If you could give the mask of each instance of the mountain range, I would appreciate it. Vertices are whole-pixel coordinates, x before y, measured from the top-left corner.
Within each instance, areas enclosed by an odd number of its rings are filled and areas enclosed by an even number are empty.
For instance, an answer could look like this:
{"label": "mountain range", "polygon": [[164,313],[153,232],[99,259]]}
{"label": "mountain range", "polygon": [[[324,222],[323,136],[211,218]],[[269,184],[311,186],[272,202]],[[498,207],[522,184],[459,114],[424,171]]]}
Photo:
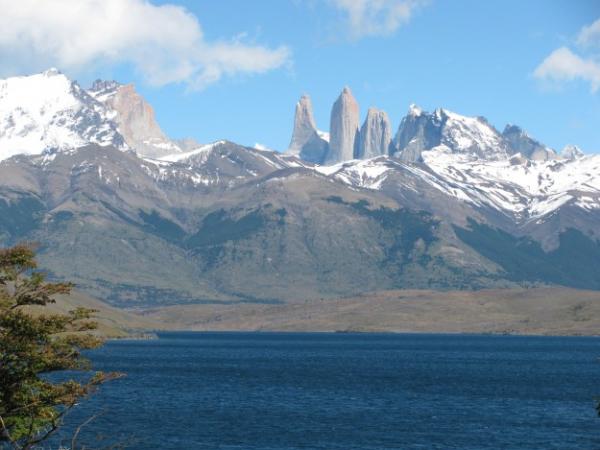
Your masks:
{"label": "mountain range", "polygon": [[208,144],[168,138],[155,120],[153,109],[135,90],[134,86],[99,80],[86,90],[55,69],[39,74],[0,80],[0,245],[25,240],[41,242],[40,262],[56,278],[74,280],[80,288],[119,306],[147,306],[210,302],[276,303],[289,300],[316,299],[401,288],[472,289],[552,284],[600,290],[600,156],[583,154],[575,145],[556,152],[514,125],[507,125],[501,133],[482,117],[467,117],[441,108],[429,113],[412,104],[394,135],[388,114],[370,107],[361,126],[359,104],[345,87],[332,108],[329,133],[317,129],[308,95],[297,102],[291,144],[285,153],[248,147],[224,140]]}

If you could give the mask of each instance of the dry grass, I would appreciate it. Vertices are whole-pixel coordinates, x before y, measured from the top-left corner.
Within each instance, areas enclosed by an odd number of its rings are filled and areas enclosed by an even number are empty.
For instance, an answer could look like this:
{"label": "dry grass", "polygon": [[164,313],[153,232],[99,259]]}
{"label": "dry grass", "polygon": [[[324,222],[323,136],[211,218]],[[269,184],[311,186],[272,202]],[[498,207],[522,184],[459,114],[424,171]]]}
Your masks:
{"label": "dry grass", "polygon": [[600,335],[600,292],[553,287],[543,288],[444,292],[423,290],[408,290],[386,291],[350,298],[304,301],[278,305],[246,304],[226,305],[210,304],[173,306],[146,311],[145,318],[180,329],[197,330],[347,331],[482,333],[532,334],[539,335]]}
{"label": "dry grass", "polygon": [[164,329],[168,327],[148,317],[144,317],[140,315],[120,309],[112,307],[103,302],[78,291],[74,291],[70,296],[56,296],[56,303],[50,304],[45,307],[31,307],[30,310],[37,314],[42,313],[56,313],[60,314],[65,313],[78,307],[83,307],[93,309],[97,311],[93,317],[98,324],[98,329],[95,331],[100,335],[107,338],[116,338],[139,337],[150,331],[160,329]]}

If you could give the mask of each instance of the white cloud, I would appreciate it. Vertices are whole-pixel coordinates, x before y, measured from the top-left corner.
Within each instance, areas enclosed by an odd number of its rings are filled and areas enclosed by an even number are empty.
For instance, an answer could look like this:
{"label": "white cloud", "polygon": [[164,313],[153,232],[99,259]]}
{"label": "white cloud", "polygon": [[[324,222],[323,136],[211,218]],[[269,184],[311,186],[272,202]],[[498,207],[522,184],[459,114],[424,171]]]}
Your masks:
{"label": "white cloud", "polygon": [[148,83],[155,85],[183,82],[194,88],[200,89],[226,76],[263,73],[286,65],[290,60],[290,50],[284,46],[270,48],[236,39],[210,42],[205,39],[198,19],[184,8],[170,4],[156,6],[145,0],[0,0],[0,70],[25,71],[40,70],[52,65],[68,71],[75,71],[97,66],[129,64],[143,76]]}
{"label": "white cloud", "polygon": [[588,81],[591,85],[591,89],[593,93],[597,92],[600,87],[600,64],[590,59],[585,59],[575,54],[566,47],[561,47],[550,54],[534,71],[534,76],[541,80],[549,80],[557,82],[570,81],[577,79]]}
{"label": "white cloud", "polygon": [[344,12],[347,22],[348,31],[351,37],[355,39],[369,36],[388,35],[393,33],[401,26],[408,22],[416,9],[428,2],[425,0],[329,0],[338,9]]}
{"label": "white cloud", "polygon": [[600,88],[600,55],[593,51],[594,48],[600,48],[600,18],[591,24],[582,28],[578,34],[576,39],[576,43],[582,51],[586,49],[592,49],[592,52],[585,52],[578,54],[564,46],[555,50],[549,55],[542,62],[534,71],[533,76],[542,81],[565,82],[576,80],[582,80],[590,83],[591,92],[596,93]]}
{"label": "white cloud", "polygon": [[584,47],[589,46],[600,46],[600,19],[597,20],[588,26],[584,26],[579,33],[577,39],[577,44]]}

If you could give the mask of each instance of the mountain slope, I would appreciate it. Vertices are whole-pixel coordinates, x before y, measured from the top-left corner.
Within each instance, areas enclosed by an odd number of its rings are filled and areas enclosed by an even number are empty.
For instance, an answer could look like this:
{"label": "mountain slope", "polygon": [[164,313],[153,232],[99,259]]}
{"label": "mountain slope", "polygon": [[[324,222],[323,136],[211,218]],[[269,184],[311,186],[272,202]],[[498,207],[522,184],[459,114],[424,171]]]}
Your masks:
{"label": "mountain slope", "polygon": [[531,235],[546,245],[556,243],[558,234],[570,227],[581,230],[586,235],[597,238],[596,224],[600,214],[600,157],[594,155],[575,159],[556,159],[545,161],[527,161],[516,162],[512,159],[491,161],[483,160],[473,161],[469,155],[457,155],[443,145],[432,150],[422,152],[422,163],[411,163],[385,157],[361,161],[351,161],[336,165],[316,169],[351,186],[378,190],[411,208],[427,210],[452,222],[464,225],[467,217],[485,221],[492,225],[519,235],[526,234]]}
{"label": "mountain slope", "polygon": [[[4,113],[0,167],[0,245],[28,239],[43,243],[40,259],[54,277],[76,280],[81,289],[121,306],[214,302],[277,303],[283,301],[337,297],[375,290],[406,288],[467,289],[551,283],[600,290],[600,250],[597,224],[600,220],[600,158],[580,155],[574,147],[558,156],[520,129],[509,128],[503,135],[482,118],[464,117],[441,108],[430,114],[412,105],[390,146],[390,125],[386,113],[372,109],[362,129],[358,130],[358,104],[345,89],[332,116],[335,127],[333,147],[323,144],[321,158],[343,159],[327,167],[304,160],[314,137],[326,142],[316,128],[308,100],[298,104],[291,154],[245,147],[225,140],[205,145],[174,143],[161,132],[149,105],[129,87],[110,82],[97,82],[89,95],[61,74],[52,72],[3,83],[0,111]],[[22,82],[30,86],[58,86],[18,105]],[[13,118],[22,113],[34,125],[24,126]]]}
{"label": "mountain slope", "polygon": [[[0,164],[0,179],[4,180],[0,193],[4,206],[20,211],[18,224],[0,218],[0,230],[6,242],[19,239],[36,240],[44,243],[40,259],[57,277],[74,279],[83,289],[121,305],[161,302],[277,300],[291,298],[347,295],[361,290],[403,286],[452,286],[458,284],[481,285],[486,276],[479,273],[484,266],[492,274],[496,269],[462,244],[446,224],[441,225],[429,214],[406,210],[385,196],[372,191],[357,192],[292,160],[271,154],[273,159],[265,159],[264,152],[223,144],[214,147],[228,155],[245,154],[248,182],[236,175],[214,179],[214,183],[198,184],[198,177],[205,177],[210,160],[202,160],[203,175],[196,174],[189,161],[163,166],[141,160],[134,153],[88,146],[70,154],[59,154],[53,161],[11,159]],[[16,166],[22,171],[12,184],[8,181]],[[25,188],[23,179],[37,180]],[[264,172],[257,172],[262,163]]]}

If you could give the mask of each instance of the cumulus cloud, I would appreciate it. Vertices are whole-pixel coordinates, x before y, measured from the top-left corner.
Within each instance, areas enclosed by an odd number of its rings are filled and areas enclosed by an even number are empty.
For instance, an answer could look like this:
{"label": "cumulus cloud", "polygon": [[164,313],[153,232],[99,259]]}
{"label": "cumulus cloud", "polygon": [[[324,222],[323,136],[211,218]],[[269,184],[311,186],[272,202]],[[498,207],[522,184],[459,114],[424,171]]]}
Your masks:
{"label": "cumulus cloud", "polygon": [[273,48],[246,42],[239,38],[219,41],[207,41],[197,18],[183,7],[167,4],[157,6],[146,0],[54,0],[50,1],[28,0],[0,0],[0,59],[3,70],[39,70],[51,65],[66,70],[79,70],[93,66],[128,64],[140,73],[148,83],[155,85],[183,82],[194,88],[200,89],[227,76],[263,73],[286,65],[290,60],[290,50],[284,46]]}
{"label": "cumulus cloud", "polygon": [[585,80],[590,83],[592,92],[597,92],[600,87],[600,64],[590,59],[585,59],[577,55],[565,47],[561,47],[550,54],[534,71],[534,76],[542,80],[549,80],[557,82],[570,81],[577,79]]}
{"label": "cumulus cloud", "polygon": [[344,13],[349,34],[352,38],[357,39],[369,36],[375,36],[388,35],[393,33],[401,26],[407,23],[411,18],[415,10],[426,3],[426,0],[329,0],[335,7]]}
{"label": "cumulus cloud", "polygon": [[600,18],[591,24],[582,28],[578,34],[575,42],[579,47],[580,52],[577,53],[565,46],[559,48],[555,50],[543,60],[534,71],[533,76],[540,80],[558,83],[576,80],[582,80],[590,84],[591,93],[596,93],[600,88],[600,55],[597,51],[600,47]]}

